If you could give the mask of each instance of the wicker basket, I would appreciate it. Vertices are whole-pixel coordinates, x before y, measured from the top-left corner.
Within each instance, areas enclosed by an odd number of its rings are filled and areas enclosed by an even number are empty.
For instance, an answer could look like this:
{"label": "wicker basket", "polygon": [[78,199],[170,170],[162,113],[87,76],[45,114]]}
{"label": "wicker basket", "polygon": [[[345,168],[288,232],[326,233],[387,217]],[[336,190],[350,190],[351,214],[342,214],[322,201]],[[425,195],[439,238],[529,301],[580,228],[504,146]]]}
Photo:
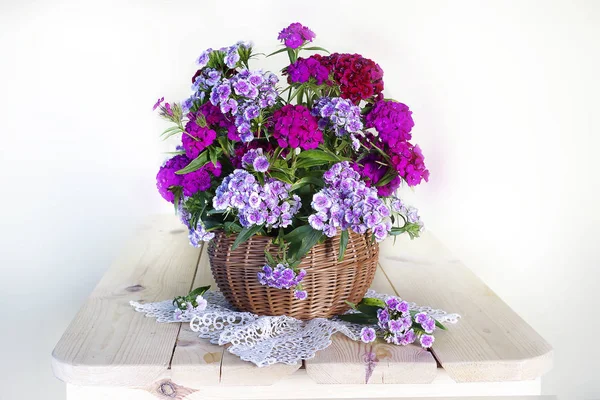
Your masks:
{"label": "wicker basket", "polygon": [[266,263],[264,250],[271,248],[271,252],[275,253],[277,248],[271,242],[272,237],[254,236],[232,252],[231,248],[236,236],[229,236],[222,232],[217,232],[214,239],[209,243],[208,252],[212,274],[219,288],[229,302],[237,309],[261,315],[286,315],[304,320],[321,317],[328,318],[342,313],[349,308],[344,301],[359,302],[373,281],[378,261],[379,247],[371,241],[370,236],[350,232],[346,253],[343,260],[338,263],[339,242],[340,236],[330,239],[323,243],[315,245],[303,259],[299,268],[305,269],[307,274],[302,282],[303,287],[308,293],[308,298],[304,300],[295,300],[292,290],[283,290],[260,285],[256,275]]}

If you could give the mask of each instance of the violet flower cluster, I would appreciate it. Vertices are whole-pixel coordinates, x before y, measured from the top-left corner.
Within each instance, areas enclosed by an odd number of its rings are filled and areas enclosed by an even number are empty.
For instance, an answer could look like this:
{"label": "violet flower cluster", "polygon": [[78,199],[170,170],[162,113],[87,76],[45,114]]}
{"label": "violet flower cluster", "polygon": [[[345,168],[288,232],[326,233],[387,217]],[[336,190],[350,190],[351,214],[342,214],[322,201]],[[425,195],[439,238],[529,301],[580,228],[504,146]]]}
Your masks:
{"label": "violet flower cluster", "polygon": [[356,106],[349,100],[338,97],[323,97],[315,104],[312,110],[312,115],[319,118],[318,125],[319,129],[324,130],[328,128],[333,130],[338,137],[359,132],[363,127],[361,120],[361,115],[360,108]]}
{"label": "violet flower cluster", "polygon": [[411,139],[411,130],[414,125],[412,117],[412,113],[406,105],[392,100],[379,100],[375,105],[373,109],[367,114],[365,119],[367,128],[374,128],[378,131],[377,141],[377,145],[382,145],[382,150],[389,155],[391,163],[401,177],[405,179],[409,186],[414,186],[419,184],[423,180],[428,181],[429,177],[429,172],[425,167],[423,155],[418,145],[413,145],[407,141]]}
{"label": "violet flower cluster", "polygon": [[[252,47],[252,43],[240,41],[235,44],[231,46],[227,47],[223,47],[218,50],[219,52],[224,53],[224,58],[225,64],[228,68],[232,69],[236,68],[240,59],[240,55],[239,53],[240,49],[248,49]],[[209,62],[211,55],[216,51],[210,48],[201,53],[201,54],[197,60],[198,67],[201,68],[205,67]]]}
{"label": "violet flower cluster", "polygon": [[202,242],[207,242],[213,239],[215,235],[214,232],[208,232],[205,227],[202,221],[198,221],[195,227],[191,227],[191,216],[189,212],[183,206],[184,201],[180,201],[178,211],[179,217],[182,223],[187,227],[189,231],[188,236],[190,243],[193,247],[200,247]]}
{"label": "violet flower cluster", "polygon": [[297,213],[301,206],[300,196],[290,194],[291,185],[275,179],[268,179],[264,185],[260,185],[255,176],[242,169],[237,169],[227,176],[216,190],[213,200],[213,207],[217,210],[233,210],[237,213],[241,226],[245,228],[254,225],[263,225],[267,228],[287,227],[291,225],[293,216]]}
{"label": "violet flower cluster", "polygon": [[296,22],[291,24],[286,28],[281,31],[278,36],[278,39],[284,43],[286,47],[293,49],[298,48],[306,42],[311,42],[316,36],[314,32],[307,27],[301,24]]}
{"label": "violet flower cluster", "polygon": [[[387,343],[399,345],[407,345],[413,343],[418,339],[423,348],[430,348],[433,344],[435,339],[433,333],[436,328],[436,320],[424,312],[420,312],[413,315],[410,312],[408,303],[396,297],[390,296],[385,302],[385,307],[378,310],[377,315],[378,327]],[[376,330],[371,327],[364,327],[361,332],[361,340],[366,343],[374,342],[376,336]]]}
{"label": "violet flower cluster", "polygon": [[249,149],[242,157],[242,166],[246,168],[251,166],[255,171],[264,173],[268,170],[270,165],[268,160],[263,154],[263,148]]}
{"label": "violet flower cluster", "polygon": [[418,213],[418,209],[412,206],[406,206],[400,198],[394,197],[391,202],[391,207],[392,211],[399,214],[404,218],[406,222],[418,225],[421,232],[424,228],[424,225],[420,218]]}
{"label": "violet flower cluster", "polygon": [[294,294],[296,299],[303,300],[307,298],[307,292],[302,289],[301,283],[307,272],[303,269],[297,271],[289,267],[288,264],[279,263],[273,268],[268,265],[264,265],[261,271],[257,274],[259,282],[263,285],[279,289],[288,289],[295,288]]}
{"label": "violet flower cluster", "polygon": [[329,70],[324,66],[314,57],[307,58],[299,58],[296,62],[291,64],[285,69],[284,73],[288,75],[288,83],[303,83],[308,82],[312,77],[317,85],[321,85],[327,82],[329,78]]}
{"label": "violet flower cluster", "polygon": [[276,87],[278,80],[277,76],[270,72],[264,72],[261,70],[251,71],[244,69],[230,78],[221,80],[212,87],[210,94],[210,101],[214,106],[218,105],[222,113],[234,117],[234,122],[241,139],[244,143],[254,140],[254,135],[251,130],[251,121],[261,115],[261,110],[274,105],[278,95]]}
{"label": "violet flower cluster", "polygon": [[309,215],[308,222],[314,229],[322,231],[327,237],[333,237],[337,235],[338,229],[345,230],[349,228],[356,232],[364,235],[370,229],[378,243],[386,238],[392,227],[390,210],[378,196],[375,189],[367,187],[357,172],[353,170],[348,162],[344,161],[333,165],[323,176],[326,186],[314,195],[311,204],[316,213]]}
{"label": "violet flower cluster", "polygon": [[211,185],[211,175],[219,177],[222,171],[220,163],[209,163],[197,170],[183,175],[175,173],[186,167],[192,160],[183,154],[177,155],[166,161],[160,169],[156,176],[157,182],[157,188],[164,199],[172,203],[175,199],[174,189],[181,189],[183,195],[187,197],[193,196],[196,192],[207,190]]}
{"label": "violet flower cluster", "polygon": [[300,147],[305,150],[317,148],[319,144],[323,142],[323,132],[319,130],[317,121],[311,114],[309,109],[302,105],[293,105],[289,104],[276,111],[273,115],[273,136],[277,141],[278,145],[283,148],[287,147],[294,148]]}

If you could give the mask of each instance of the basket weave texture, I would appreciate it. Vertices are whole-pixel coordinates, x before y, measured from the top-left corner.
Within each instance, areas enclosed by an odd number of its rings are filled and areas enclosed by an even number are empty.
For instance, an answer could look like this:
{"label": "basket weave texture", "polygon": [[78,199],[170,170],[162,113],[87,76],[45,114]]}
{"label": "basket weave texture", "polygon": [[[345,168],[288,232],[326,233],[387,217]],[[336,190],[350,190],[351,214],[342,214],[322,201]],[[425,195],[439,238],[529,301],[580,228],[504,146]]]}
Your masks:
{"label": "basket weave texture", "polygon": [[271,243],[271,237],[261,236],[254,236],[233,251],[231,247],[237,235],[227,235],[219,230],[207,248],[212,274],[219,288],[231,305],[241,311],[245,311],[260,315],[285,315],[304,320],[316,318],[328,318],[342,313],[349,308],[345,301],[358,303],[372,283],[378,263],[379,248],[377,243],[372,242],[370,235],[362,235],[349,231],[349,238],[344,259],[338,263],[340,235],[314,246],[302,260],[299,268],[305,269],[307,273],[302,282],[302,286],[308,293],[308,298],[304,300],[295,299],[292,289],[279,289],[260,285],[256,275],[266,263],[264,251],[269,249],[273,255],[279,248]]}

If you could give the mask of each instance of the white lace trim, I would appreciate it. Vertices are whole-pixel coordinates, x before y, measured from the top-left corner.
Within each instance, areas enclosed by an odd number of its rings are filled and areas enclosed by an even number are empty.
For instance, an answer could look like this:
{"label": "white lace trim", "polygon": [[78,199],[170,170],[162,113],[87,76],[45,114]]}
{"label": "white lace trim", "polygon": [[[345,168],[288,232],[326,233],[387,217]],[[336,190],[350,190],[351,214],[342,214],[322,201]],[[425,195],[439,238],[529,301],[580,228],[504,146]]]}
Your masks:
{"label": "white lace trim", "polygon": [[[139,312],[145,313],[147,317],[156,318],[158,322],[189,322],[192,331],[197,332],[200,338],[209,339],[211,343],[221,345],[230,344],[227,351],[238,356],[243,360],[251,362],[260,367],[277,363],[296,364],[302,360],[313,358],[316,352],[324,349],[330,345],[332,335],[339,332],[353,340],[360,340],[360,331],[363,326],[335,319],[320,318],[304,321],[285,316],[259,316],[251,313],[234,311],[220,292],[208,292],[203,296],[209,303],[204,311],[192,309],[179,313],[172,300],[143,304],[131,300],[130,304]],[[425,306],[420,306],[410,302],[410,309],[425,312],[442,323],[456,323],[461,316],[457,314],[450,314],[445,311]],[[364,296],[385,299],[387,295],[370,290]]]}

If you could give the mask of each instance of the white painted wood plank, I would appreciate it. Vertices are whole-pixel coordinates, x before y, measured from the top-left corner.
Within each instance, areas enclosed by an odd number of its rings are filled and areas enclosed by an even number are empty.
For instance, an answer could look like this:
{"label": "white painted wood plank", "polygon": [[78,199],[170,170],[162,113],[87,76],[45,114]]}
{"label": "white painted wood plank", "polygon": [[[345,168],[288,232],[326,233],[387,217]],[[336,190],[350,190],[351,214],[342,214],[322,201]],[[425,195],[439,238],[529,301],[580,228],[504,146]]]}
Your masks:
{"label": "white painted wood plank", "polygon": [[[379,340],[371,344],[366,344],[351,340],[342,334],[338,334],[333,337],[331,346],[317,353],[314,358],[305,361],[307,374],[317,383],[343,384],[369,384],[430,383],[435,379],[437,372],[437,364],[431,353],[415,345],[401,346],[391,345]],[[393,294],[393,288],[379,267],[371,288],[379,292]]]}
{"label": "white painted wood plank", "polygon": [[[212,344],[207,340],[199,338],[197,333],[193,332],[190,328],[189,323],[182,323],[182,325],[173,354],[170,373],[172,381],[189,388],[197,388],[208,385],[219,385],[221,378],[221,365],[225,349],[224,347]],[[207,247],[205,244],[202,250],[193,284],[191,285],[191,289],[203,286],[210,285],[212,290],[217,290],[216,285],[208,268]]]}
{"label": "white painted wood plank", "polygon": [[[224,347],[211,344],[208,340],[199,338],[196,333],[192,332],[188,324],[183,324],[171,364],[171,376],[173,381],[189,388],[201,388],[207,385],[223,385],[246,386],[270,385],[297,371],[302,366],[300,362],[295,365],[276,364],[267,368],[259,368],[249,362],[243,361],[238,357],[226,351]],[[201,254],[194,282],[193,288],[211,284],[211,290],[218,290],[211,273],[206,245]]]}
{"label": "white painted wood plank", "polygon": [[153,217],[138,230],[134,238],[126,245],[123,253],[112,265],[76,316],[54,349],[52,359],[53,372],[59,379],[73,384],[92,385],[96,384],[134,386],[144,385],[154,382],[166,373],[181,324],[159,324],[154,320],[134,311],[128,303],[132,300],[151,302],[167,299],[189,291],[199,257],[199,251],[189,245],[186,231],[174,215]]}
{"label": "white painted wood plank", "polygon": [[418,239],[399,238],[395,246],[389,240],[381,245],[380,264],[400,297],[422,304],[461,314],[462,318],[458,324],[449,326],[449,332],[438,332],[432,352],[451,377],[460,382],[505,381],[537,379],[552,367],[552,347],[478,278],[458,260],[430,233],[426,232]]}
{"label": "white painted wood plank", "polygon": [[[205,400],[246,399],[250,400],[301,399],[381,399],[400,398],[404,399],[429,397],[438,398],[457,398],[475,396],[536,396],[540,394],[541,388],[540,380],[484,383],[480,382],[466,383],[455,383],[441,368],[436,379],[430,384],[399,384],[377,385],[351,384],[323,385],[315,383],[302,369],[271,386],[209,386],[199,389],[190,389],[166,380],[142,388],[132,389],[109,387],[86,387],[67,385],[67,400],[154,400],[158,399]],[[501,399],[503,397],[493,397],[493,400]]]}

